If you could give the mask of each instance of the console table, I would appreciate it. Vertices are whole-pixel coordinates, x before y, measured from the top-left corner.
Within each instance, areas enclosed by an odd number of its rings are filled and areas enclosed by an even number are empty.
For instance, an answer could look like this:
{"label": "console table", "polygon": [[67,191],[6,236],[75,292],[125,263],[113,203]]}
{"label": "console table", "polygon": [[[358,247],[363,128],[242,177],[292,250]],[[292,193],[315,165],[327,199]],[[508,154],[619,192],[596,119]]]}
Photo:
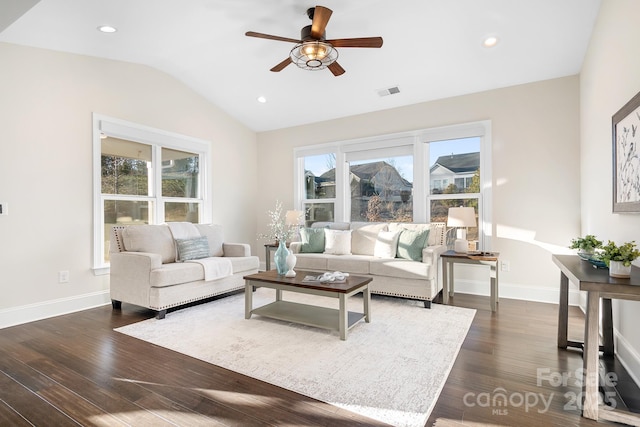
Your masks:
{"label": "console table", "polygon": [[598,368],[600,347],[599,341],[600,300],[602,297],[604,314],[603,323],[603,353],[613,355],[613,338],[611,316],[611,299],[620,299],[640,301],[640,268],[632,267],[631,278],[624,279],[610,277],[608,269],[596,269],[591,264],[575,255],[553,255],[552,260],[561,269],[561,280],[559,314],[558,331],[558,346],[565,349],[567,345],[578,346],[579,343],[567,342],[568,290],[568,280],[577,285],[580,290],[587,292],[587,306],[586,310],[583,357],[583,364],[585,371],[583,382],[584,401],[582,416],[595,420],[605,420],[624,423],[632,425],[640,425],[640,415],[607,407],[599,411],[599,372]]}
{"label": "console table", "polygon": [[449,296],[454,296],[454,263],[460,263],[486,265],[490,266],[490,278],[491,310],[495,313],[498,302],[498,263],[499,253],[495,252],[465,253],[458,253],[452,250],[448,250],[441,255],[443,266],[443,303],[448,304]]}

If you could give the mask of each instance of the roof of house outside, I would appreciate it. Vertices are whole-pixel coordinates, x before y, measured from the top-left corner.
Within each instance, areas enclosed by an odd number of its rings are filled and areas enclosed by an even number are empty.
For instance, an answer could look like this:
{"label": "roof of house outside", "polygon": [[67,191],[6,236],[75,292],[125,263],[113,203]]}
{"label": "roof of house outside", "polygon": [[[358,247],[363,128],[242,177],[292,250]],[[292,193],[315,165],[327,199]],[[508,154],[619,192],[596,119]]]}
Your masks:
{"label": "roof of house outside", "polygon": [[[359,178],[359,179],[370,180],[385,167],[390,167],[397,171],[397,169],[385,161],[380,161],[374,162],[350,166],[350,172]],[[335,168],[333,168],[322,174],[319,178],[325,181],[335,179]],[[405,186],[411,187],[412,183],[403,178],[398,171],[398,176]]]}
{"label": "roof of house outside", "polygon": [[480,152],[471,152],[473,153],[455,154],[440,156],[432,166],[430,170],[433,171],[437,166],[441,166],[455,173],[473,172],[479,169],[480,163]]}

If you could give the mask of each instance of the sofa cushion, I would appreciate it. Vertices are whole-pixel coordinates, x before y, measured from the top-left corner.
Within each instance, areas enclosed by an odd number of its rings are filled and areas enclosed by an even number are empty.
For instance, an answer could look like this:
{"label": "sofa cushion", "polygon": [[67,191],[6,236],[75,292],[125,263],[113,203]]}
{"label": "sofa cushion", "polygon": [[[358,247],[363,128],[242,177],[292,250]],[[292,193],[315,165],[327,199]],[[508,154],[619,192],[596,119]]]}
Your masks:
{"label": "sofa cushion", "polygon": [[224,255],[223,248],[224,237],[223,233],[223,229],[221,225],[215,224],[194,224],[195,226],[202,236],[206,236],[208,240],[209,250],[209,256],[215,257]]}
{"label": "sofa cushion", "polygon": [[389,229],[390,231],[406,229],[411,230],[418,231],[425,230],[429,230],[429,236],[427,240],[426,246],[432,246],[436,245],[445,244],[445,242],[439,241],[446,230],[446,225],[443,223],[403,223],[393,222],[389,224]]}
{"label": "sofa cushion", "polygon": [[351,230],[339,230],[325,229],[325,247],[324,252],[325,254],[342,255],[347,255],[351,254]]}
{"label": "sofa cushion", "polygon": [[434,275],[434,270],[431,265],[423,263],[399,258],[391,259],[385,259],[377,258],[370,261],[370,274],[375,275],[388,277],[412,279],[431,279]]}
{"label": "sofa cushion", "polygon": [[353,254],[368,255],[374,255],[374,251],[378,234],[380,231],[387,230],[387,223],[377,223],[355,222],[352,225],[352,232],[351,251]]}
{"label": "sofa cushion", "polygon": [[395,258],[397,251],[398,239],[401,231],[380,231],[377,237],[374,250],[374,256],[380,258]]}
{"label": "sofa cushion", "polygon": [[181,262],[183,261],[200,259],[208,257],[210,252],[207,236],[201,236],[196,238],[182,239],[175,239],[177,249],[178,257],[177,261]]}
{"label": "sofa cushion", "polygon": [[327,260],[329,256],[324,254],[306,253],[296,253],[297,261],[294,269],[327,271]]}
{"label": "sofa cushion", "polygon": [[344,255],[340,256],[327,256],[327,271],[336,271],[347,272],[351,274],[369,274],[370,268],[370,262],[373,258],[372,256],[364,255]]}
{"label": "sofa cushion", "polygon": [[324,228],[300,228],[301,241],[300,252],[303,253],[322,253],[325,248],[325,235]]}
{"label": "sofa cushion", "polygon": [[427,242],[429,231],[428,229],[422,230],[421,231],[404,229],[400,234],[398,241],[397,252],[397,257],[415,261],[422,261],[422,250],[425,246]]}
{"label": "sofa cushion", "polygon": [[194,281],[204,280],[204,270],[200,264],[194,263],[168,263],[162,265],[162,267],[151,271],[149,280],[152,287],[164,287],[186,283]]}
{"label": "sofa cushion", "polygon": [[260,262],[258,256],[244,256],[242,257],[226,257],[226,259],[230,260],[232,267],[232,273],[234,274],[242,272],[253,271],[258,270]]}
{"label": "sofa cushion", "polygon": [[127,226],[122,233],[123,241],[126,251],[155,253],[160,255],[163,263],[173,263],[175,260],[176,251],[173,237],[169,228],[167,225],[145,225]]}

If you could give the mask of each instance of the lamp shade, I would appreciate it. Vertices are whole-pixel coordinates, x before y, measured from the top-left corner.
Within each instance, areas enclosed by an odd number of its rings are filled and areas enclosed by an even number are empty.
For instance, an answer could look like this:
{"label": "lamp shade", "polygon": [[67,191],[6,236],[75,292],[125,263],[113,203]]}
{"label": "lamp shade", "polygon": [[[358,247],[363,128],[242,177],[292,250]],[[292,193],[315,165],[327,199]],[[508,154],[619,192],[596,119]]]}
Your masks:
{"label": "lamp shade", "polygon": [[288,210],[290,211],[286,211],[285,218],[285,224],[288,225],[303,225],[304,223],[304,214],[302,211],[296,210]]}
{"label": "lamp shade", "polygon": [[452,227],[472,227],[476,226],[475,208],[471,207],[451,207],[448,212],[447,226]]}

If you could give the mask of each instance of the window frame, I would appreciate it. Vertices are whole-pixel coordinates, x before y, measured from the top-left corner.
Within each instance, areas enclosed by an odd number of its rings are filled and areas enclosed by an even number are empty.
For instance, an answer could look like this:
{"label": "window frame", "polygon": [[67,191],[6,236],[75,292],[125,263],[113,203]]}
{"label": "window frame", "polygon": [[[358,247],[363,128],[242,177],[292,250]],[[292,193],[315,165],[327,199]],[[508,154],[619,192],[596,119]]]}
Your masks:
{"label": "window frame", "polygon": [[[130,201],[137,200],[150,202],[152,209],[149,213],[149,224],[162,224],[165,220],[164,204],[167,202],[196,203],[200,205],[199,221],[203,223],[211,222],[211,192],[209,166],[211,143],[205,140],[146,126],[99,114],[93,113],[93,252],[93,270],[96,275],[108,274],[110,270],[110,263],[104,261],[105,255],[104,232],[104,202],[110,200],[121,200]],[[152,170],[150,178],[153,182],[150,194],[145,196],[120,195],[102,194],[101,179],[102,134],[112,137],[144,144],[151,146],[152,154],[151,166]],[[163,148],[178,150],[199,155],[199,192],[198,197],[166,197],[162,195],[162,169],[160,161]]]}
{"label": "window frame", "polygon": [[[356,152],[377,151],[385,156],[402,155],[402,146],[411,145],[414,159],[413,182],[413,221],[417,223],[430,222],[430,203],[432,198],[478,198],[478,222],[480,246],[484,250],[491,250],[492,222],[491,208],[492,194],[491,151],[492,153],[491,120],[484,120],[439,127],[429,128],[412,131],[351,140],[338,141],[322,144],[294,148],[294,207],[301,210],[305,204],[311,201],[304,198],[302,184],[304,180],[304,157],[313,155],[335,153],[336,159],[336,198],[331,200],[335,203],[334,221],[350,221],[350,193],[348,189],[348,159],[352,159]],[[471,137],[480,137],[480,168],[481,172],[480,193],[462,193],[454,195],[430,195],[429,168],[430,163],[428,143]],[[327,202],[331,199],[322,199]]]}

